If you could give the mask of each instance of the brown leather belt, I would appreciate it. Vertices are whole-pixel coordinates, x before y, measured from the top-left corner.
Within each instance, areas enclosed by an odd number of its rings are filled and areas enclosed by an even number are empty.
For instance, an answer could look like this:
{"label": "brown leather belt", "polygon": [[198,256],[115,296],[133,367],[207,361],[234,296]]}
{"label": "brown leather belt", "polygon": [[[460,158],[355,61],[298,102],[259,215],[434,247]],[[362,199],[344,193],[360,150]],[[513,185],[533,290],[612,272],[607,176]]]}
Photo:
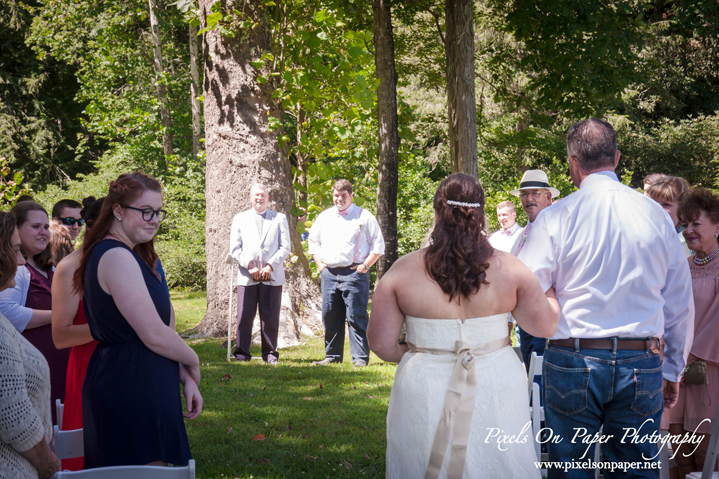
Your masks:
{"label": "brown leather belt", "polygon": [[[644,350],[648,349],[658,354],[659,352],[659,340],[656,338],[651,338],[644,340],[626,340],[621,338],[617,338],[616,345],[616,350]],[[579,349],[591,349],[614,350],[614,339],[579,339]],[[568,339],[549,340],[547,345],[554,345],[569,348],[576,348],[576,341],[573,337]]]}

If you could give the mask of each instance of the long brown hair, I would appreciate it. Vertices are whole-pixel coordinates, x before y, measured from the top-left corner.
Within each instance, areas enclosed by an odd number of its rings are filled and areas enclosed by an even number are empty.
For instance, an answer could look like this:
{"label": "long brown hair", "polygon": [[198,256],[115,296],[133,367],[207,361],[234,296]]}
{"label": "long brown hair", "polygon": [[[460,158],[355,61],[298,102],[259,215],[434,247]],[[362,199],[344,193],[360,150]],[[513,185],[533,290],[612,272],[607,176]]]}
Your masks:
{"label": "long brown hair", "polygon": [[10,280],[15,276],[17,268],[17,256],[12,245],[12,236],[16,228],[15,219],[11,214],[4,212],[0,212],[0,287],[7,285]]}
{"label": "long brown hair", "polygon": [[[121,175],[114,181],[110,182],[108,194],[104,199],[100,213],[92,228],[87,229],[83,243],[83,249],[80,263],[73,276],[73,289],[76,294],[82,295],[84,288],[85,273],[92,248],[108,234],[115,219],[113,209],[114,204],[125,205],[130,204],[142,195],[147,190],[162,192],[162,187],[156,179],[141,173],[126,173]],[[151,241],[135,245],[133,251],[154,271],[158,256],[154,249],[154,236]]]}
{"label": "long brown hair", "polygon": [[56,219],[53,218],[50,222],[50,235],[51,257],[53,265],[57,266],[62,259],[73,252],[74,248],[71,236],[67,228]]}
{"label": "long brown hair", "polygon": [[[19,228],[28,220],[28,213],[31,211],[41,211],[47,215],[47,211],[39,204],[34,201],[25,201],[18,203],[9,211],[15,219],[16,227]],[[48,240],[48,244],[43,251],[33,256],[32,258],[35,264],[39,268],[48,272],[53,267],[52,258],[51,244]],[[28,257],[23,247],[21,245],[21,250],[26,257]]]}
{"label": "long brown hair", "polygon": [[[485,228],[484,201],[484,192],[478,180],[468,175],[457,173],[451,175],[442,182],[436,192],[433,204],[437,219],[429,240],[429,244],[424,253],[424,263],[426,272],[449,297],[450,302],[456,297],[459,303],[461,296],[468,297],[480,289],[481,284],[490,284],[486,280],[486,271],[489,267],[488,258],[494,254],[494,249],[489,243]],[[449,205],[448,200],[480,206],[471,206]]]}

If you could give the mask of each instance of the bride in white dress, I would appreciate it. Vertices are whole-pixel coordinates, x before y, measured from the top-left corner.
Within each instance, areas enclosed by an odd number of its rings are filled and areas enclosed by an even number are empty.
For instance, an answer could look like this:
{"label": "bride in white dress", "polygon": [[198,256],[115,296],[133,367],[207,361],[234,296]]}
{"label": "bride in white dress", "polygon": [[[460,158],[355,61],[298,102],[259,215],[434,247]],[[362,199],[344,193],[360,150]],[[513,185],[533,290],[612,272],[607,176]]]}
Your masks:
{"label": "bride in white dress", "polygon": [[[399,362],[391,394],[387,422],[386,478],[540,478],[530,423],[526,372],[508,342],[507,318],[509,311],[525,331],[537,337],[549,337],[557,330],[559,307],[552,289],[545,294],[531,271],[512,255],[492,249],[485,234],[484,193],[478,181],[468,175],[453,174],[441,183],[434,198],[435,224],[428,247],[400,258],[378,283],[374,295],[368,335],[371,350],[386,361]],[[403,326],[406,330],[406,344],[397,343]]]}

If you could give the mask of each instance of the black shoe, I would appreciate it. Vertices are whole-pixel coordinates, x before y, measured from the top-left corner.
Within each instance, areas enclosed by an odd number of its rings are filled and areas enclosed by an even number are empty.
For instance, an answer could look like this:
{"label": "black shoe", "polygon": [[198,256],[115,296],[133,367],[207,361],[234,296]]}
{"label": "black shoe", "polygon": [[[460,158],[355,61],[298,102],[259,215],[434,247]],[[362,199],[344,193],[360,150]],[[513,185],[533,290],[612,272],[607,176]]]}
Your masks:
{"label": "black shoe", "polygon": [[325,359],[318,361],[316,361],[312,362],[312,365],[327,365],[333,363],[341,363],[341,360],[337,360],[327,357]]}

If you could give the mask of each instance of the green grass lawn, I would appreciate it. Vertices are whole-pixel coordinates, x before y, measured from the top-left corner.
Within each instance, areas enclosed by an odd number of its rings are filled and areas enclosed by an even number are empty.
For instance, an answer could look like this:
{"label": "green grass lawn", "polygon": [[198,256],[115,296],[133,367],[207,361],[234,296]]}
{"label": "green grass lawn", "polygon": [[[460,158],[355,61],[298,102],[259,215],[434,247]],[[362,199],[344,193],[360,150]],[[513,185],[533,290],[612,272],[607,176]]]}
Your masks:
{"label": "green grass lawn", "polygon": [[[204,400],[203,413],[197,420],[186,422],[192,452],[197,464],[197,478],[291,478],[384,477],[386,437],[385,420],[396,365],[383,362],[373,355],[367,368],[354,368],[349,359],[349,345],[345,345],[345,364],[313,367],[310,362],[324,357],[324,341],[319,337],[310,339],[300,346],[280,351],[280,365],[272,367],[257,359],[248,363],[226,362],[226,349],[221,347],[222,339],[188,340],[200,357],[202,376],[201,390]],[[204,293],[173,293],[173,303],[176,311],[178,332],[190,329],[201,319],[204,307]],[[260,347],[252,347],[253,356],[260,356]]]}

